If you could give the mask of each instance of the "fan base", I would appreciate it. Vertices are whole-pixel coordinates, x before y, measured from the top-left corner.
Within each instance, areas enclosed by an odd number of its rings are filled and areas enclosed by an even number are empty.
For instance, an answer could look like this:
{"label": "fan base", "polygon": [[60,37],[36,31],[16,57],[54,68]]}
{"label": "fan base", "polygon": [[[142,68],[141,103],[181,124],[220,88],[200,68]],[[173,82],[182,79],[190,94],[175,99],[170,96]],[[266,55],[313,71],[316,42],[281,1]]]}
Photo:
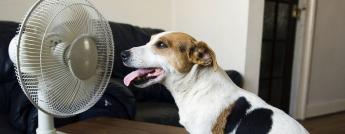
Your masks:
{"label": "fan base", "polygon": [[39,110],[38,111],[38,128],[36,129],[36,133],[39,134],[55,134],[57,133],[55,128],[54,125],[54,120],[53,116],[47,114]]}

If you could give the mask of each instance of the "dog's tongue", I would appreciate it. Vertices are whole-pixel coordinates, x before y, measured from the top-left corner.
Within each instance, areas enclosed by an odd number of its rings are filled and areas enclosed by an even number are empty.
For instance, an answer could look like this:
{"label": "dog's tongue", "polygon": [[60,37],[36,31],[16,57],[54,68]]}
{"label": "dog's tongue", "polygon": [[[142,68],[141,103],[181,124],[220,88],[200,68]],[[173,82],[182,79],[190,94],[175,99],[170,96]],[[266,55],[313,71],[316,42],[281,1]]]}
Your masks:
{"label": "dog's tongue", "polygon": [[123,79],[125,85],[128,86],[129,86],[134,79],[138,77],[149,73],[155,70],[153,69],[139,69],[130,73],[126,76],[125,75],[124,81]]}

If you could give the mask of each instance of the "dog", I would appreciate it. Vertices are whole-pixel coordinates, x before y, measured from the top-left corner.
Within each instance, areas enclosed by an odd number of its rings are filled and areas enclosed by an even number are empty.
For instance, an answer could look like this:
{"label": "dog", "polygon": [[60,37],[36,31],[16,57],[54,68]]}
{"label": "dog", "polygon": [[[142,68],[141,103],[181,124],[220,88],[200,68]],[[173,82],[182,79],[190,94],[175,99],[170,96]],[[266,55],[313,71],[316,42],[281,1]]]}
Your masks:
{"label": "dog", "polygon": [[179,109],[180,122],[190,134],[221,134],[225,133],[248,134],[308,134],[307,130],[295,120],[281,110],[271,106],[254,94],[235,85],[222,68],[218,66],[215,53],[204,41],[198,41],[188,34],[179,32],[164,32],[152,36],[149,42],[145,45],[129,49],[121,52],[121,57],[125,66],[138,69],[130,73],[124,78],[124,84],[128,87],[131,83],[140,88],[143,88],[158,83],[163,84],[171,93]]}

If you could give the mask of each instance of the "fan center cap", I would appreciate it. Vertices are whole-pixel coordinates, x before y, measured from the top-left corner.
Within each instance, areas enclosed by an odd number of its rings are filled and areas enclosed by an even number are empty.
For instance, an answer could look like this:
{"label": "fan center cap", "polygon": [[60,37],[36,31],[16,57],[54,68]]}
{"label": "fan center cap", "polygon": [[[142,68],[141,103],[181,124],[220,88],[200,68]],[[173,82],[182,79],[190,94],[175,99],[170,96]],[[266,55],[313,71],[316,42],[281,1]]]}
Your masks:
{"label": "fan center cap", "polygon": [[86,80],[88,79],[95,74],[97,66],[97,59],[98,55],[97,50],[96,43],[91,37],[87,36],[82,36],[74,40],[69,49],[68,56],[68,61],[69,67],[71,71],[74,76],[81,80]]}

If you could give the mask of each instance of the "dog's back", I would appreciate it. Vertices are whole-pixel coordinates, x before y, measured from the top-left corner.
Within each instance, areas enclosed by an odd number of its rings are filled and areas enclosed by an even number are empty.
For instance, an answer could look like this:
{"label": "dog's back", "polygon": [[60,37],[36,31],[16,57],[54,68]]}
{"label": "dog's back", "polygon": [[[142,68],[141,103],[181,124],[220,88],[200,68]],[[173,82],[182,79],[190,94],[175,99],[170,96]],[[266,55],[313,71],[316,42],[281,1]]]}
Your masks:
{"label": "dog's back", "polygon": [[305,128],[292,118],[284,112],[274,107],[269,105],[261,99],[255,95],[245,90],[241,90],[235,95],[239,97],[238,98],[233,105],[230,115],[227,118],[227,123],[224,131],[225,133],[248,134],[269,134],[267,133],[274,134],[304,134],[308,133]]}

